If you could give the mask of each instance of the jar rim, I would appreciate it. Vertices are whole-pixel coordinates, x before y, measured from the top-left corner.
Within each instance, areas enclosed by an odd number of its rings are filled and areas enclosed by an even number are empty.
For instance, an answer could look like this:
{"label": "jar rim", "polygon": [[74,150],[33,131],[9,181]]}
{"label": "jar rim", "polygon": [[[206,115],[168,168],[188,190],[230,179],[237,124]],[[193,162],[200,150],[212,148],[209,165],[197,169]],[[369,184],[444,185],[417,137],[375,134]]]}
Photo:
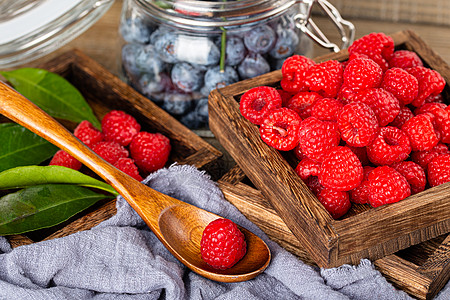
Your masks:
{"label": "jar rim", "polygon": [[301,3],[303,0],[236,0],[223,2],[215,1],[185,0],[134,0],[152,17],[164,22],[174,24],[185,27],[210,28],[224,27],[242,25],[272,18],[282,14],[296,3]]}

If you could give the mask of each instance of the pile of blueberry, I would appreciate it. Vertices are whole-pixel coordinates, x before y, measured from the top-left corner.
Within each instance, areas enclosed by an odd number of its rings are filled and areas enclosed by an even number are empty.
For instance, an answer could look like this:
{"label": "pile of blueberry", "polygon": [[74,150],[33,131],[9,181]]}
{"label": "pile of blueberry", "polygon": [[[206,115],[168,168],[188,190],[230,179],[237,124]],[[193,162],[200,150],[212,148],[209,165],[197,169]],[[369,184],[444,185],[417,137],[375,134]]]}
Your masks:
{"label": "pile of blueberry", "polygon": [[[225,45],[222,45],[222,33],[211,35],[187,33],[180,30],[175,30],[163,24],[156,24],[150,20],[135,15],[121,21],[120,32],[125,42],[122,51],[122,67],[127,80],[138,91],[150,99],[191,129],[204,128],[208,126],[208,95],[214,89],[223,87],[241,80],[254,77],[280,68],[285,59],[295,53],[303,54],[310,49],[310,40],[296,30],[291,17],[287,15],[274,20],[246,28],[240,28],[226,31]],[[221,54],[221,49],[225,49],[225,64],[222,71],[220,66]]]}

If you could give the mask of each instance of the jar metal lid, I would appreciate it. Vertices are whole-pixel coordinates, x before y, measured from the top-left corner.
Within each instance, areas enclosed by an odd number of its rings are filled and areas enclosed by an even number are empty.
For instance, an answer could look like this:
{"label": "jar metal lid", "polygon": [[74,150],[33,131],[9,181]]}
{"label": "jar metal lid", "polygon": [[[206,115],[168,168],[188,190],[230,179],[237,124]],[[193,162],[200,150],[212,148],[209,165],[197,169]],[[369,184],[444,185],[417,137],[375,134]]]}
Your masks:
{"label": "jar metal lid", "polygon": [[0,32],[2,32],[0,39],[0,68],[8,68],[23,64],[43,56],[59,48],[81,34],[99,19],[110,7],[115,0],[36,0],[32,1],[26,0],[7,0],[0,3]]}

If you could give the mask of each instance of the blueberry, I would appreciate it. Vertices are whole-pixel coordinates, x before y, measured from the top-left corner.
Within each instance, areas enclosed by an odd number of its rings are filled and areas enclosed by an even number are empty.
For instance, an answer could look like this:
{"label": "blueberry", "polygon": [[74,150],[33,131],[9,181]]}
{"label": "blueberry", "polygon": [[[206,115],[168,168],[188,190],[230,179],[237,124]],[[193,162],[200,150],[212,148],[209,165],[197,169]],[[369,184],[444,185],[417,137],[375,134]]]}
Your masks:
{"label": "blueberry", "polygon": [[208,101],[207,97],[202,99],[198,100],[195,101],[195,109],[180,118],[180,122],[184,124],[186,126],[191,129],[195,129],[209,125],[208,124]]}
{"label": "blueberry", "polygon": [[203,84],[203,77],[204,75],[202,71],[196,68],[190,64],[185,62],[181,62],[183,63],[178,63],[173,66],[171,73],[171,77],[173,84],[181,90],[185,92],[191,92],[199,90]]}
{"label": "blueberry", "polygon": [[238,68],[239,76],[240,74],[241,79],[246,79],[251,78],[267,73],[271,70],[269,64],[266,60],[261,54],[255,53],[249,53],[244,59]]}
{"label": "blueberry", "polygon": [[136,63],[135,58],[138,52],[141,45],[132,43],[128,44],[125,44],[122,48],[122,66],[124,70],[124,72],[129,79],[135,79],[140,73],[140,71]]}
{"label": "blueberry", "polygon": [[208,109],[208,98],[204,98],[199,100],[198,100],[195,107],[195,111],[201,123],[206,125],[208,122],[208,116],[209,118]]}
{"label": "blueberry", "polygon": [[[236,36],[227,36],[226,39],[226,46],[225,63],[230,66],[235,66],[241,62],[244,58],[246,54],[246,49],[243,41],[240,37]],[[221,45],[221,39],[219,38],[216,44],[220,49]]]}
{"label": "blueberry", "polygon": [[128,76],[134,79],[142,73],[157,74],[163,71],[167,67],[165,63],[161,60],[154,49],[153,45],[145,45],[137,44],[131,43],[133,44],[127,44],[123,47],[122,52],[122,60],[123,66],[125,71]]}
{"label": "blueberry", "polygon": [[184,115],[191,111],[193,103],[193,101],[190,94],[183,94],[175,91],[166,93],[161,107],[170,114],[178,116]]}
{"label": "blueberry", "polygon": [[177,35],[171,31],[167,31],[157,36],[154,43],[155,49],[163,61],[169,63],[178,63],[177,52],[179,50],[176,45],[177,41]]}
{"label": "blueberry", "polygon": [[157,74],[149,73],[145,73],[141,75],[141,76],[136,87],[140,92],[146,96],[151,98],[154,94],[160,93],[164,91],[166,87],[166,85],[165,81],[167,81],[166,76],[167,78],[167,74],[163,73],[155,73]]}
{"label": "blueberry", "polygon": [[140,43],[145,44],[149,43],[151,34],[153,30],[141,17],[132,17],[121,21],[120,27],[120,33],[124,40],[130,43]]}
{"label": "blueberry", "polygon": [[180,122],[187,127],[191,129],[197,129],[201,127],[202,126],[202,122],[199,119],[196,112],[194,111],[192,111],[188,113],[180,118]]}
{"label": "blueberry", "polygon": [[276,31],[277,35],[277,39],[274,47],[270,50],[269,54],[273,57],[277,59],[286,58],[293,55],[299,43],[299,38],[297,33],[293,29],[283,28],[282,26],[278,26]]}
{"label": "blueberry", "polygon": [[246,32],[244,39],[244,43],[248,50],[252,52],[263,54],[269,52],[275,43],[276,39],[276,35],[273,29],[268,25],[261,25],[257,27]]}
{"label": "blueberry", "polygon": [[239,80],[239,76],[234,68],[230,66],[226,66],[224,71],[220,71],[220,66],[215,66],[208,69],[205,74],[204,81],[205,86],[201,89],[202,95],[208,96],[211,91],[215,89],[224,87],[228,85],[236,82]]}

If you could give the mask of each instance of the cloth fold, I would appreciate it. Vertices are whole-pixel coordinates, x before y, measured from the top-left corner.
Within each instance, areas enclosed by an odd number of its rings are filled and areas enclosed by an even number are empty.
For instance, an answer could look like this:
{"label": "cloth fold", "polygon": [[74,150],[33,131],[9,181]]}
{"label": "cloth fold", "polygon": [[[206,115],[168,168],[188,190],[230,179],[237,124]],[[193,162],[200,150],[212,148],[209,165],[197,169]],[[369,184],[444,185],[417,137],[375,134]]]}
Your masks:
{"label": "cloth fold", "polygon": [[[362,260],[358,266],[345,265],[338,268],[321,269],[307,265],[272,241],[256,225],[251,222],[223,197],[222,192],[206,173],[192,166],[175,164],[149,175],[143,182],[159,191],[227,218],[252,231],[265,240],[272,252],[272,261],[264,273],[249,281],[237,283],[219,283],[204,278],[192,272],[173,257],[122,197],[117,198],[117,214],[93,228],[61,238],[37,243],[12,249],[4,237],[0,237],[0,299],[132,299],[327,299],[413,299],[404,292],[396,289],[377,271],[369,260]],[[450,287],[449,283],[435,299],[450,299]]]}

